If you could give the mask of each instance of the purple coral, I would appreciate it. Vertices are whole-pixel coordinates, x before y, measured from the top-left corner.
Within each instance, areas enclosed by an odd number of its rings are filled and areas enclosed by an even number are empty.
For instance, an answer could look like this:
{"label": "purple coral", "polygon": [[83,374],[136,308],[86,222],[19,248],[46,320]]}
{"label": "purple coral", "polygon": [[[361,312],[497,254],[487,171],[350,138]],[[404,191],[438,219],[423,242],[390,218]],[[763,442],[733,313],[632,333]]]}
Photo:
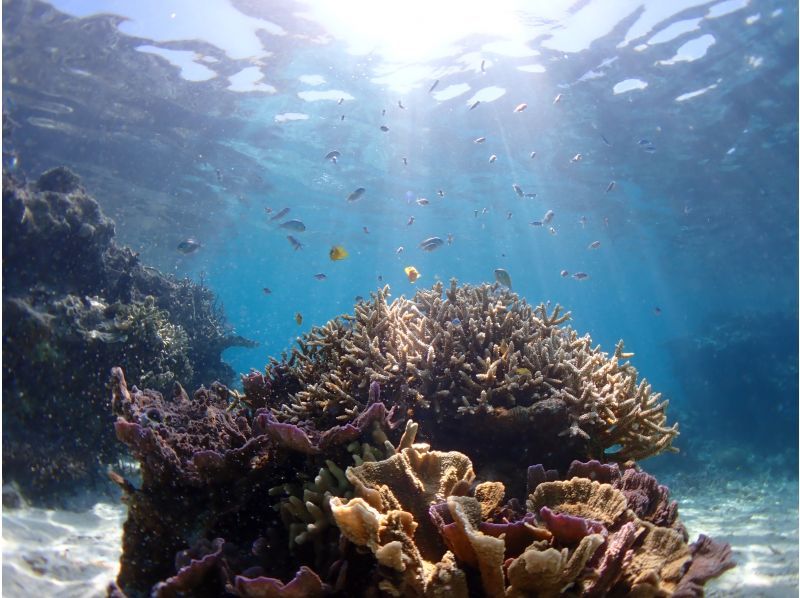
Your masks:
{"label": "purple coral", "polygon": [[602,523],[587,518],[561,513],[556,513],[544,505],[539,511],[539,516],[544,524],[558,542],[565,544],[572,544],[577,543],[586,536],[592,534],[600,534],[606,537],[608,532]]}

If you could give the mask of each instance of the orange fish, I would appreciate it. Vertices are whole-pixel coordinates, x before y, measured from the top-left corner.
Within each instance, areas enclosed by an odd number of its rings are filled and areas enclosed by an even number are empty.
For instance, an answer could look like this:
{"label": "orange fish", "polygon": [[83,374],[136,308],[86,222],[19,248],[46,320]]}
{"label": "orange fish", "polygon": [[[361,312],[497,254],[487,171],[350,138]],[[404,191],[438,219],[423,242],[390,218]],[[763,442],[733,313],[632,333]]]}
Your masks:
{"label": "orange fish", "polygon": [[413,266],[407,266],[404,270],[409,280],[409,282],[414,283],[420,276],[419,271]]}

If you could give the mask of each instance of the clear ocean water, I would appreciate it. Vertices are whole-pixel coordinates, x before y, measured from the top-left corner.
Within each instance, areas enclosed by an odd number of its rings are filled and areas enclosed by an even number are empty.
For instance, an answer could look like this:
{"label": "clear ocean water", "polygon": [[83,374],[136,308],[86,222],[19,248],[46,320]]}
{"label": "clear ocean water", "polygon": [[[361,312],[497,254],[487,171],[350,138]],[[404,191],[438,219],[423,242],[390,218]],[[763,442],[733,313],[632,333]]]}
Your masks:
{"label": "clear ocean water", "polygon": [[[493,282],[498,267],[509,272],[514,291],[533,303],[549,301],[572,311],[572,325],[609,351],[623,338],[637,368],[670,401],[669,418],[680,423],[679,452],[648,461],[650,470],[672,475],[713,473],[739,480],[764,472],[796,481],[798,462],[798,6],[785,0],[633,0],[418,2],[213,0],[209,1],[12,0],[3,3],[3,111],[14,123],[4,144],[18,176],[33,179],[55,165],[71,169],[116,225],[116,242],[138,251],[142,263],[169,274],[203,282],[218,296],[232,329],[260,346],[228,349],[222,357],[238,374],[259,368],[292,347],[298,334],[352,309],[356,299],[388,284],[394,297],[438,281]],[[419,247],[430,236],[445,241],[432,252]],[[188,254],[176,248],[189,238],[201,246]],[[345,247],[347,259],[330,260],[332,246]],[[280,226],[291,218],[304,222],[305,231]],[[404,270],[411,265],[421,274],[413,284]],[[359,187],[365,190],[354,202],[347,199]]]}

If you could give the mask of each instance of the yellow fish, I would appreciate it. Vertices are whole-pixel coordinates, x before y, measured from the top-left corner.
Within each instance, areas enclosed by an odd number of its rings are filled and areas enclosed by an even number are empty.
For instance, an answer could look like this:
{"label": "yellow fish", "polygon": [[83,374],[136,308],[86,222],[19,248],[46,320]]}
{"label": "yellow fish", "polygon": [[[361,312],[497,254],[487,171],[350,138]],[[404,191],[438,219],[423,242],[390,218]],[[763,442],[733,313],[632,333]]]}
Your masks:
{"label": "yellow fish", "polygon": [[407,266],[404,270],[410,282],[413,283],[420,277],[419,271],[413,266]]}
{"label": "yellow fish", "polygon": [[522,375],[530,376],[531,372],[528,368],[524,367],[518,367],[520,368],[516,368],[515,372],[517,375],[524,376]]}
{"label": "yellow fish", "polygon": [[349,253],[345,249],[343,246],[338,245],[332,247],[329,253],[330,260],[337,261],[342,260],[348,257]]}
{"label": "yellow fish", "polygon": [[298,311],[295,315],[295,318],[294,318],[297,324],[297,325],[301,325],[303,321],[303,317],[301,313],[299,312]]}

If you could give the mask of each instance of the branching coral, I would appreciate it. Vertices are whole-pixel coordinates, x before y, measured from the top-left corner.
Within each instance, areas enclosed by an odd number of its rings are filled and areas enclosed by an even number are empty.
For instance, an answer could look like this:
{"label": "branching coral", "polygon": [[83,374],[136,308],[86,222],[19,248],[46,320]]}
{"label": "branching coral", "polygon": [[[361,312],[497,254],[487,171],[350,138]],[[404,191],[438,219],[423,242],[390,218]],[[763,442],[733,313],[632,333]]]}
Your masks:
{"label": "branching coral", "polygon": [[[249,402],[253,408],[268,406],[279,421],[312,423],[319,431],[354,419],[370,405],[370,389],[375,383],[401,414],[413,415],[420,423],[423,436],[435,444],[464,451],[481,431],[492,428],[501,439],[498,453],[508,448],[502,438],[525,443],[531,452],[550,456],[551,464],[564,467],[575,457],[620,461],[640,459],[671,449],[678,425],[666,425],[666,403],[638,374],[620,342],[610,356],[565,324],[570,315],[543,305],[532,307],[510,291],[496,285],[458,286],[454,280],[444,294],[441,283],[428,290],[419,290],[412,299],[400,298],[388,303],[389,287],[377,291],[369,302],[358,303],[353,316],[342,316],[312,330],[298,341],[299,345],[283,362],[273,362],[267,371],[270,391],[255,394]],[[479,453],[474,456],[479,465],[497,458]]]}

